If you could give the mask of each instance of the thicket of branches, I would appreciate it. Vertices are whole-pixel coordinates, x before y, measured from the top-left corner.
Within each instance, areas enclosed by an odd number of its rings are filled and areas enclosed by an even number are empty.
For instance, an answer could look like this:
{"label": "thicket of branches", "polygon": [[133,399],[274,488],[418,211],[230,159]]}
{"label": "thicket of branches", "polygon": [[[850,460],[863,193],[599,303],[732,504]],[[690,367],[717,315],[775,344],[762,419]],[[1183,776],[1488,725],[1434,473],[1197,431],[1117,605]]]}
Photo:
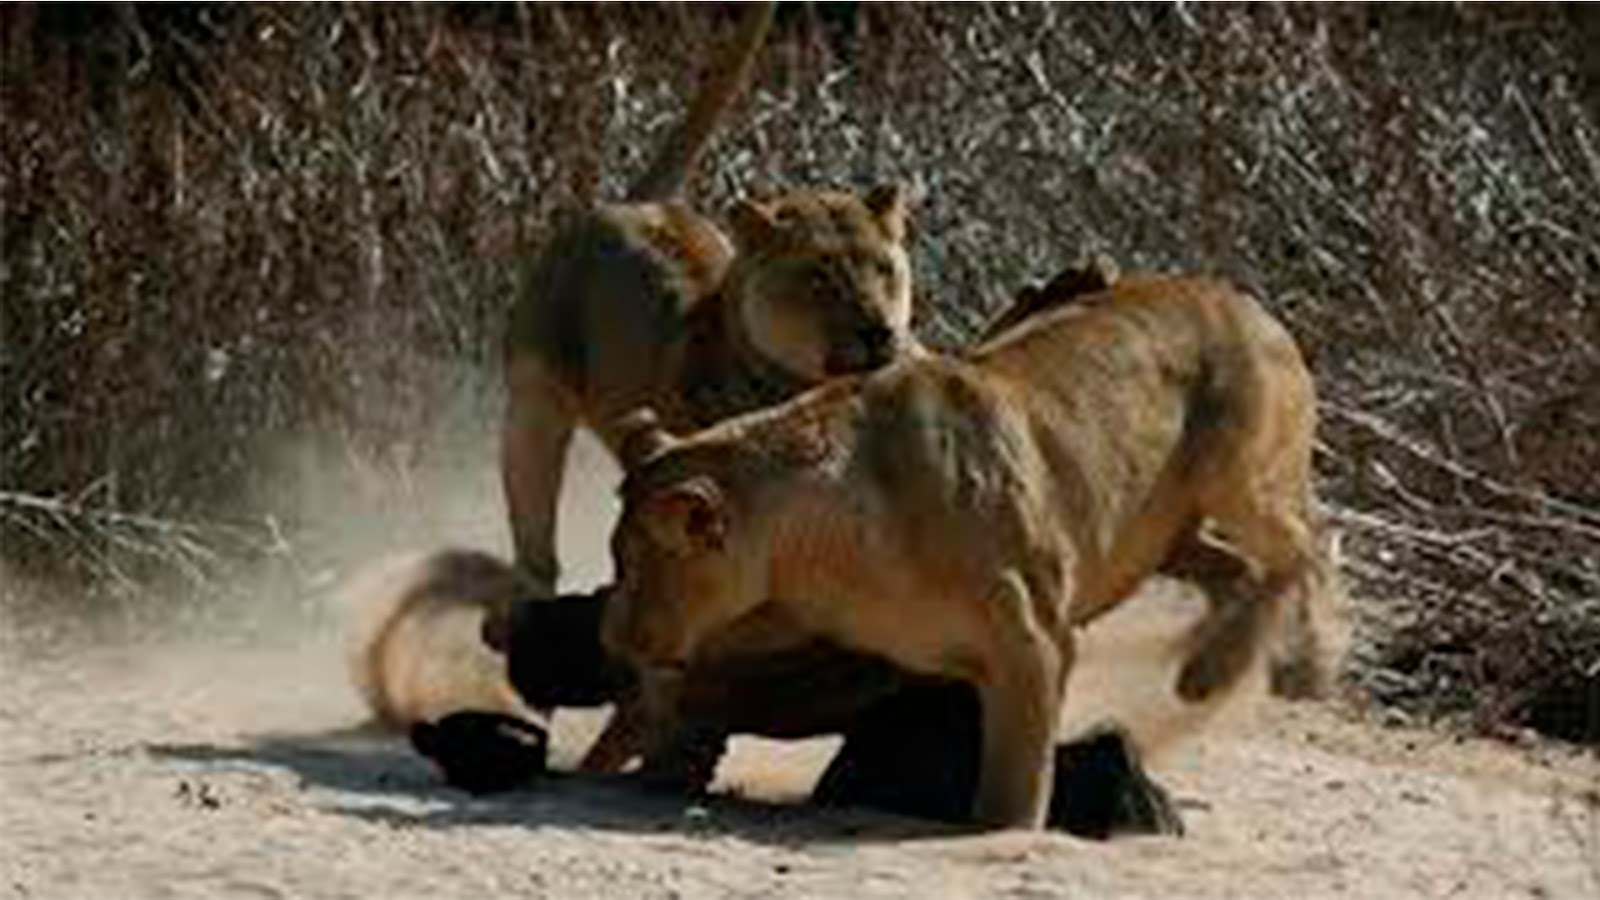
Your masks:
{"label": "thicket of branches", "polygon": [[[758,88],[730,119],[700,179],[696,200],[709,209],[764,183],[905,181],[918,191],[916,257],[928,338],[958,342],[1022,284],[1093,252],[1108,252],[1124,268],[1221,272],[1261,294],[1308,349],[1323,397],[1320,472],[1364,626],[1351,671],[1377,700],[1491,729],[1522,723],[1577,740],[1600,740],[1600,165],[1600,16],[1579,7],[1130,7],[822,4],[787,8],[763,58]],[[292,540],[295,523],[267,497],[243,493],[264,440],[299,430],[336,436],[354,457],[397,479],[428,455],[444,400],[492,372],[518,244],[538,241],[558,208],[614,194],[674,116],[706,50],[733,22],[727,8],[611,7],[126,7],[114,14],[24,5],[0,9],[0,216],[0,536],[13,571],[76,566],[132,582],[176,561],[191,572]],[[498,401],[483,387],[483,417]]]}

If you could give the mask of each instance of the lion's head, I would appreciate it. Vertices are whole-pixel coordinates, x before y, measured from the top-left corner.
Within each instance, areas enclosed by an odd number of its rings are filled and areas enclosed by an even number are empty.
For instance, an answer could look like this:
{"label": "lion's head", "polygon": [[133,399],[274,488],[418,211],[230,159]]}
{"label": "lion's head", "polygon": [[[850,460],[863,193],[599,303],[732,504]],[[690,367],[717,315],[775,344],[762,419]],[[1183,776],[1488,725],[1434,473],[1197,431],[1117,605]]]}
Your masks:
{"label": "lion's head", "polygon": [[630,416],[621,455],[627,474],[623,487],[623,511],[611,538],[616,581],[605,610],[602,631],[606,650],[642,668],[680,668],[688,662],[701,638],[761,604],[768,591],[762,529],[752,520],[759,514],[729,489],[730,481],[721,475],[717,446],[690,446],[670,436],[647,410]]}
{"label": "lion's head", "polygon": [[918,347],[910,329],[912,314],[911,267],[905,246],[907,219],[905,191],[897,185],[885,185],[861,195],[840,191],[799,190],[762,200],[741,200],[730,216],[737,253],[723,285],[735,333],[756,352],[798,378],[814,382],[829,376],[875,369]]}

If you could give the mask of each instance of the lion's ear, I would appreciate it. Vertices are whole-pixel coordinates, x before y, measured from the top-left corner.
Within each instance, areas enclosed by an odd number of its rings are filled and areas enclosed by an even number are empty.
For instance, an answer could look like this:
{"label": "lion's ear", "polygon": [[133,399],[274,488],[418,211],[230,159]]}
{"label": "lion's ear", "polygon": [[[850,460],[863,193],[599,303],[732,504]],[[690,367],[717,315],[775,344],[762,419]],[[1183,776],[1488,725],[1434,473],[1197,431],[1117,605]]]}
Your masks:
{"label": "lion's ear", "polygon": [[741,250],[748,250],[769,246],[776,238],[778,231],[777,223],[772,208],[758,201],[749,199],[741,199],[735,202],[729,216],[736,246]]}
{"label": "lion's ear", "polygon": [[661,425],[659,418],[651,408],[645,407],[629,413],[618,420],[612,429],[617,436],[619,460],[625,472],[632,472],[650,459],[674,445],[678,441]]}
{"label": "lion's ear", "polygon": [[657,542],[679,554],[721,550],[727,537],[728,519],[726,503],[721,492],[713,482],[705,478],[697,478],[662,489],[646,498],[642,512],[644,523]]}
{"label": "lion's ear", "polygon": [[906,236],[908,213],[908,199],[906,190],[901,184],[891,182],[874,187],[863,197],[863,203],[890,239],[897,243],[903,242]]}

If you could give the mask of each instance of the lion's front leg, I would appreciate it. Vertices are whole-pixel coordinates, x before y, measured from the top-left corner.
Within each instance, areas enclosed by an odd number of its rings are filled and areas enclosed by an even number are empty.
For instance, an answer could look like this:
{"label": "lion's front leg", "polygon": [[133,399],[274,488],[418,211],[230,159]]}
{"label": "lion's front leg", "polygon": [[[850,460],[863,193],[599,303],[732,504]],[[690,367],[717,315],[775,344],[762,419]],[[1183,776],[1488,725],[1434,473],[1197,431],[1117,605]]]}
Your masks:
{"label": "lion's front leg", "polygon": [[684,726],[679,712],[683,676],[680,670],[652,669],[640,670],[637,688],[620,699],[607,726],[580,763],[580,771],[617,772],[637,755],[647,760],[666,754]]}
{"label": "lion's front leg", "polygon": [[602,773],[618,772],[632,759],[643,751],[645,726],[643,711],[634,695],[630,695],[619,700],[606,726],[579,763],[579,771]]}
{"label": "lion's front leg", "polygon": [[1005,577],[990,610],[995,623],[979,689],[982,703],[982,760],[973,812],[974,821],[983,826],[1037,829],[1044,824],[1053,783],[1054,741],[1065,674],[1071,663],[1072,645],[1070,631],[1060,643],[1037,619],[1028,590],[1018,576]]}
{"label": "lion's front leg", "polygon": [[569,392],[547,372],[540,361],[525,353],[508,362],[506,375],[507,405],[501,436],[501,474],[517,567],[530,579],[538,597],[554,596],[560,573],[556,547],[556,517],[567,452],[578,415]]}

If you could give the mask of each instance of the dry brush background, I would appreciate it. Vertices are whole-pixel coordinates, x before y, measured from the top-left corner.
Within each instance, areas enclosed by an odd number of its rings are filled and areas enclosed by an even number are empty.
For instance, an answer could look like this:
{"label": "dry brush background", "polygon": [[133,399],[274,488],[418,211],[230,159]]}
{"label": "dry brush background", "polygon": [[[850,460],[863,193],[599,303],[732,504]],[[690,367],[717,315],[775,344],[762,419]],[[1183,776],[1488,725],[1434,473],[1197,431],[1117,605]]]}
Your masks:
{"label": "dry brush background", "polygon": [[[1583,743],[1600,743],[1600,64],[1600,15],[1586,7],[1168,6],[786,4],[761,64],[758,87],[728,121],[696,187],[708,210],[766,183],[905,181],[917,190],[915,250],[927,338],[957,343],[1022,284],[1097,251],[1124,268],[1221,272],[1261,294],[1308,350],[1324,399],[1319,467],[1359,618],[1350,683],[1384,708],[1499,733],[1526,726]],[[243,568],[277,564],[303,592],[319,567],[317,523],[257,478],[267,447],[311,434],[356,473],[339,490],[377,497],[397,522],[430,514],[416,474],[445,458],[481,470],[492,466],[492,444],[454,439],[493,433],[498,336],[520,242],[536,242],[559,208],[614,195],[675,114],[704,54],[734,19],[726,7],[523,6],[55,7],[24,4],[0,8],[0,555],[11,596],[33,591],[89,612],[142,615],[158,604],[217,604]]]}

